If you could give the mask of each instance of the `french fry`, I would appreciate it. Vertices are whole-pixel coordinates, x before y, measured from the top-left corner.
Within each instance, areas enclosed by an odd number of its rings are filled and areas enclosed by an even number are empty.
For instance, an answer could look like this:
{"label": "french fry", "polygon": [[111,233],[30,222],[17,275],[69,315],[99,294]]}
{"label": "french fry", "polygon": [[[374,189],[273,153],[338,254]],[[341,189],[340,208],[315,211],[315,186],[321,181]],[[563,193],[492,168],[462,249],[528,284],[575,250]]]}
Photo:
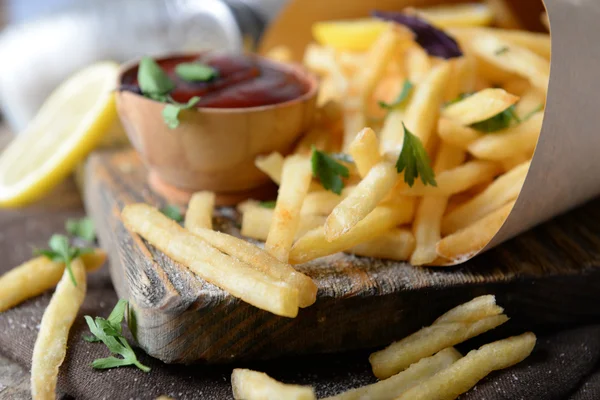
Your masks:
{"label": "french fry", "polygon": [[339,195],[333,192],[324,190],[311,192],[306,196],[301,210],[302,214],[315,215],[322,215],[326,216],[330,214],[336,206],[352,192],[355,188],[355,186],[346,186]]}
{"label": "french fry", "polygon": [[[294,153],[297,154],[309,156],[311,153],[313,147],[321,151],[326,151],[329,149],[331,136],[329,131],[326,128],[318,126],[314,126],[302,137],[295,148]],[[282,163],[281,168],[283,164],[283,157],[281,161]],[[259,167],[259,169],[264,170]]]}
{"label": "french fry", "polygon": [[403,393],[397,400],[453,400],[473,387],[482,379],[493,371],[507,368],[521,362],[531,354],[536,343],[536,338],[533,333],[529,332],[521,335],[487,344],[476,350],[471,351],[465,356],[427,380]]}
{"label": "french fry", "polygon": [[348,151],[353,158],[359,173],[362,178],[364,178],[372,168],[383,160],[383,159],[379,152],[379,143],[375,132],[370,128],[365,128],[359,132],[359,133],[351,144]]}
{"label": "french fry", "polygon": [[494,19],[494,14],[488,5],[477,3],[468,3],[466,4],[455,4],[447,6],[439,6],[424,8],[414,9],[414,13],[439,28],[444,29],[456,27],[490,26]]}
{"label": "french fry", "polygon": [[265,245],[266,250],[281,261],[287,262],[289,253],[291,247],[299,225],[300,218],[300,213],[303,201],[308,191],[312,178],[312,171],[310,162],[307,158],[296,155],[287,158],[284,163],[280,187],[274,212],[269,231]]}
{"label": "french fry", "polygon": [[188,205],[188,208],[185,216],[184,227],[190,230],[197,227],[201,228],[212,229],[212,216],[215,203],[215,193],[213,192],[204,191],[193,194]]}
{"label": "french fry", "polygon": [[[19,304],[28,299],[35,297],[56,286],[60,280],[65,269],[65,263],[54,262],[44,256],[40,256],[26,262],[0,276],[0,312],[5,311]],[[88,253],[81,256],[87,271],[92,271],[96,270],[102,266],[106,260],[106,253],[99,249],[95,249],[92,253]]]}
{"label": "french fry", "polygon": [[384,234],[396,226],[410,222],[414,214],[414,200],[409,198],[403,198],[401,201],[405,204],[400,207],[377,207],[364,219],[348,232],[332,242],[326,241],[324,227],[317,228],[308,232],[295,243],[290,253],[290,264],[300,264],[321,257],[343,251],[353,247],[359,244],[376,238]]}
{"label": "french fry", "polygon": [[146,204],[132,204],[126,206],[122,212],[122,217],[125,224],[130,230],[140,235],[150,243],[175,261],[180,263],[187,267],[198,276],[228,292],[232,295],[254,306],[281,316],[293,317],[297,315],[299,302],[297,289],[284,282],[274,279],[266,274],[251,267],[234,258],[223,253],[200,238],[180,226],[153,207]]}
{"label": "french fry", "polygon": [[432,67],[432,63],[427,53],[419,46],[414,46],[406,50],[405,61],[408,79],[408,80],[414,84],[418,84],[424,81]]}
{"label": "french fry", "polygon": [[317,287],[311,278],[297,271],[288,264],[280,261],[264,250],[250,243],[236,237],[197,226],[193,226],[190,231],[221,251],[247,264],[253,268],[267,274],[277,280],[285,282],[299,291],[299,307],[307,307],[311,305],[316,301]]}
{"label": "french fry", "polygon": [[48,400],[56,398],[56,386],[59,367],[63,362],[66,354],[67,344],[70,329],[77,315],[86,293],[86,269],[81,259],[77,258],[71,262],[71,267],[77,286],[74,285],[68,272],[64,272],[46,309],[41,320],[39,332],[33,350],[31,373],[31,392],[33,400]]}
{"label": "french fry", "polygon": [[246,369],[238,369],[232,371],[231,381],[234,399],[239,400],[279,400],[283,399],[290,400],[316,400],[314,389],[307,386],[292,385],[279,382],[263,373]]}
{"label": "french fry", "polygon": [[498,161],[516,156],[525,153],[533,153],[540,134],[544,116],[544,112],[538,112],[529,119],[519,124],[501,131],[496,132],[492,135],[486,135],[472,142],[468,147],[469,152],[478,158],[485,160]]}
{"label": "french fry", "polygon": [[[257,205],[251,207],[247,207],[242,217],[242,223],[241,234],[246,237],[252,238],[257,240],[266,241],[270,228],[271,222],[273,218],[274,210],[261,207]],[[295,240],[302,236],[309,231],[325,224],[326,218],[324,215],[305,214],[301,214],[300,222],[295,236]]]}
{"label": "french fry", "polygon": [[471,143],[484,136],[484,134],[466,126],[464,126],[455,121],[441,117],[438,122],[438,134],[443,141],[447,143],[461,148],[466,150]]}
{"label": "french fry", "polygon": [[453,348],[447,348],[432,356],[424,358],[413,364],[406,370],[379,382],[354,389],[348,391],[325,399],[323,400],[361,400],[365,399],[392,400],[407,390],[420,384],[451,365],[461,358],[461,354]]}
{"label": "french fry", "polygon": [[283,45],[279,45],[272,48],[265,54],[265,57],[277,62],[288,63],[292,61],[293,59],[292,53],[289,47]]}
{"label": "french fry", "polygon": [[517,109],[523,101],[523,98],[527,92],[531,90],[532,87],[528,80],[523,78],[518,78],[508,81],[503,84],[503,88],[508,92],[521,97],[520,101],[516,106]]}
{"label": "french fry", "polygon": [[509,72],[515,73],[528,79],[534,87],[546,94],[548,86],[550,69],[549,61],[541,57],[524,47],[519,46],[507,41],[491,35],[483,35],[472,38],[471,46],[478,56],[495,66]]}
{"label": "french fry", "polygon": [[348,196],[339,203],[328,217],[324,227],[326,238],[330,242],[338,238],[346,233],[360,221],[368,215],[393,188],[397,180],[398,174],[395,166],[387,161],[383,161],[372,168],[365,177]]}
{"label": "french fry", "polygon": [[[455,37],[462,43],[468,43],[471,38],[482,35],[491,35],[514,44],[525,48],[550,61],[551,53],[551,42],[550,35],[545,33],[539,33],[520,30],[489,28],[453,28],[448,30],[449,34]],[[512,91],[511,93],[519,94]]]}
{"label": "french fry", "polygon": [[[475,299],[470,302],[470,306],[459,306],[461,310],[452,309],[441,317],[429,327],[425,327],[399,341],[393,343],[384,349],[372,354],[369,359],[375,376],[380,379],[385,379],[405,369],[422,358],[430,356],[448,347],[453,346],[498,326],[507,321],[508,317],[502,314],[503,309],[490,307],[489,301],[483,301]],[[481,314],[482,318],[476,319]]]}
{"label": "french fry", "polygon": [[395,108],[390,110],[385,118],[384,123],[379,135],[380,141],[380,153],[384,154],[387,153],[399,153],[402,149],[404,133],[403,122],[406,116],[406,110],[403,108]]}
{"label": "french fry", "polygon": [[510,171],[500,176],[481,193],[465,203],[459,206],[450,213],[445,216],[442,222],[442,234],[448,235],[458,231],[472,224],[511,201],[515,200],[519,194],[525,180],[530,164],[530,160],[516,167]]}
{"label": "french fry", "polygon": [[462,57],[456,58],[451,60],[452,70],[452,78],[447,83],[444,97],[444,101],[448,102],[453,100],[463,93],[472,93],[475,89],[475,81],[476,75],[475,71],[476,67],[476,61],[473,57],[466,55]]}
{"label": "french fry", "polygon": [[382,235],[369,241],[361,243],[347,250],[346,253],[362,256],[401,261],[405,261],[409,259],[415,248],[415,238],[413,234],[410,230],[401,228],[395,228]]}
{"label": "french fry", "polygon": [[284,157],[280,153],[276,152],[273,152],[266,156],[258,156],[255,161],[255,166],[270,177],[272,181],[279,185],[281,182],[281,175],[284,161]]}
{"label": "french fry", "polygon": [[504,171],[506,172],[510,171],[519,165],[523,163],[531,160],[533,156],[533,152],[528,153],[522,153],[506,159],[500,161],[500,165],[501,164]]}
{"label": "french fry", "polygon": [[360,106],[345,106],[344,119],[343,117],[344,128],[344,132],[342,148],[343,152],[348,152],[349,146],[354,140],[357,134],[365,127],[366,123],[366,117],[364,113],[362,104],[359,100]]}
{"label": "french fry", "polygon": [[485,3],[489,8],[494,16],[495,23],[501,28],[508,29],[512,29],[517,30],[521,28],[521,25],[518,18],[513,11],[509,4],[506,3],[506,0],[486,0]]}
{"label": "french fry", "polygon": [[452,260],[458,260],[470,257],[485,247],[489,241],[493,238],[508,217],[515,203],[513,201],[480,219],[474,223],[450,235],[445,237],[438,243],[436,249],[439,256]]}
{"label": "french fry", "polygon": [[338,68],[335,59],[335,50],[329,47],[326,47],[311,43],[306,48],[304,53],[303,64],[311,70],[321,75],[328,75]]}
{"label": "french fry", "polygon": [[442,110],[442,116],[456,121],[463,125],[468,125],[488,119],[498,114],[517,102],[520,98],[513,95],[500,88],[489,88],[480,91],[453,104],[449,105]]}
{"label": "french fry", "polygon": [[319,43],[339,50],[354,51],[360,52],[368,50],[381,35],[385,31],[389,28],[389,23],[376,19],[368,18],[360,19],[334,21],[325,21],[317,22],[312,25],[312,30],[313,38]]}
{"label": "french fry", "polygon": [[453,308],[435,320],[434,324],[457,322],[474,322],[485,318],[499,315],[503,313],[504,309],[496,304],[496,299],[494,295],[482,295],[471,300],[466,303],[460,305]]}
{"label": "french fry", "polygon": [[543,110],[546,100],[545,95],[535,88],[530,88],[525,91],[521,97],[519,102],[515,105],[515,111],[519,118],[523,120],[528,118],[532,113]]}

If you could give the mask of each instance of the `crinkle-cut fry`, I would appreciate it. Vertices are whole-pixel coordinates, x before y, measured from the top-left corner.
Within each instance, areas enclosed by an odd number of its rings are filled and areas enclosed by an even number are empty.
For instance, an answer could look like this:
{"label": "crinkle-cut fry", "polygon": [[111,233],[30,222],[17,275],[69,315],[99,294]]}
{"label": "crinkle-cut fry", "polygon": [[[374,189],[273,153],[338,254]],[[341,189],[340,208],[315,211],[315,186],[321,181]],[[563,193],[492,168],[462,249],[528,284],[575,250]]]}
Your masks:
{"label": "crinkle-cut fry", "polygon": [[409,196],[449,196],[466,190],[480,183],[489,181],[501,172],[501,168],[497,163],[486,161],[474,160],[476,161],[469,161],[455,168],[443,172],[436,176],[437,187],[425,185],[420,181],[415,181],[414,185],[410,187],[403,182],[399,182],[394,190],[398,194]]}
{"label": "crinkle-cut fry", "polygon": [[502,314],[505,310],[496,304],[496,299],[494,295],[481,295],[465,303],[455,307],[445,313],[436,319],[433,324],[437,324],[455,322],[474,322],[486,318]]}
{"label": "crinkle-cut fry", "polygon": [[313,147],[321,151],[328,151],[330,146],[330,142],[331,136],[329,131],[324,127],[317,126],[313,126],[300,140],[295,148],[294,153],[307,156],[311,154]]}
{"label": "crinkle-cut fry", "polygon": [[33,400],[48,400],[56,398],[56,387],[59,368],[63,362],[66,354],[67,344],[70,329],[84,300],[87,286],[85,264],[78,258],[71,262],[71,267],[77,286],[74,285],[68,272],[64,272],[46,309],[41,320],[39,332],[33,350],[31,373],[31,392]]}
{"label": "crinkle-cut fry", "polygon": [[275,279],[222,252],[194,234],[183,228],[150,205],[138,203],[125,206],[122,212],[122,218],[127,228],[138,234],[175,261],[180,263],[187,267],[198,276],[219,287],[236,297],[254,306],[281,316],[296,317],[298,310],[298,290],[286,283]]}
{"label": "crinkle-cut fry", "polygon": [[265,57],[277,62],[288,63],[293,61],[293,56],[291,50],[288,46],[283,45],[279,45],[270,49],[266,52]]}
{"label": "crinkle-cut fry", "polygon": [[465,126],[453,120],[441,117],[438,122],[438,134],[443,141],[466,150],[471,143],[484,136],[484,134],[475,130],[475,129]]}
{"label": "crinkle-cut fry", "polygon": [[281,182],[281,175],[284,161],[284,157],[280,153],[276,152],[273,152],[268,155],[264,156],[258,156],[255,160],[255,166],[260,170],[270,177],[272,181],[279,185]]}
{"label": "crinkle-cut fry", "polygon": [[366,176],[347,197],[339,203],[328,217],[324,227],[326,238],[330,242],[338,238],[346,233],[369,214],[390,192],[393,188],[398,178],[398,174],[395,166],[387,161],[382,161],[371,169]]}
{"label": "crinkle-cut fry", "polygon": [[271,254],[283,262],[287,262],[290,250],[300,222],[300,213],[304,199],[308,191],[312,178],[312,171],[309,159],[298,155],[294,155],[287,158],[284,163],[280,185],[276,204],[265,246],[266,250]]}
{"label": "crinkle-cut fry", "polygon": [[264,250],[253,244],[236,237],[196,226],[189,230],[190,231],[223,252],[276,279],[287,283],[298,290],[299,294],[299,306],[304,308],[310,306],[316,301],[317,287],[311,278],[296,270],[288,264],[280,261]]}
{"label": "crinkle-cut fry", "polygon": [[[257,205],[255,206],[246,208],[242,216],[242,223],[241,234],[246,237],[262,241],[266,241],[270,228],[271,222],[273,218],[274,210],[261,207]],[[296,240],[312,229],[323,226],[326,220],[326,215],[305,214],[301,213],[300,222],[294,239]]]}
{"label": "crinkle-cut fry", "polygon": [[517,16],[509,4],[507,4],[506,0],[485,0],[485,3],[489,8],[494,16],[495,24],[501,28],[508,29],[520,30],[522,27]]}
{"label": "crinkle-cut fry", "polygon": [[335,396],[329,397],[323,400],[362,400],[367,399],[388,400],[392,400],[407,390],[418,385],[454,363],[462,357],[460,353],[455,349],[451,347],[445,349],[430,357],[424,358],[413,364],[405,370],[391,377],[376,383],[350,390]]}
{"label": "crinkle-cut fry", "polygon": [[405,59],[406,70],[409,81],[414,84],[422,83],[432,68],[432,63],[428,55],[422,47],[418,46],[413,46],[406,50]]}
{"label": "crinkle-cut fry", "polygon": [[375,133],[371,128],[366,127],[360,131],[349,147],[349,153],[354,160],[360,176],[363,178],[367,175],[371,168],[380,163],[383,159],[379,152],[379,142]]}
{"label": "crinkle-cut fry", "polygon": [[424,147],[428,149],[430,138],[434,131],[439,115],[440,107],[443,101],[446,85],[451,73],[451,64],[446,61],[434,66],[424,80],[416,86],[407,106],[406,113],[405,124],[408,129],[421,140]]}
{"label": "crinkle-cut fry", "polygon": [[438,243],[436,249],[439,256],[455,261],[466,260],[484,248],[496,234],[502,226],[508,217],[516,201],[512,201],[468,226],[452,234],[445,237]]}
{"label": "crinkle-cut fry", "polygon": [[282,383],[270,377],[264,373],[246,369],[240,369],[238,368],[233,370],[231,380],[233,395],[235,400],[316,400],[316,396],[312,387],[288,384]]}
{"label": "crinkle-cut fry", "polygon": [[193,194],[189,202],[187,211],[185,217],[184,224],[185,228],[190,229],[198,227],[208,229],[212,229],[212,217],[215,204],[215,192],[203,191]]}
{"label": "crinkle-cut fry", "polygon": [[516,103],[520,98],[511,94],[500,88],[488,88],[477,92],[453,104],[446,106],[442,111],[442,116],[456,121],[463,125],[468,125],[488,119],[500,113]]}
{"label": "crinkle-cut fry", "polygon": [[326,216],[330,214],[336,206],[352,192],[355,188],[355,186],[347,186],[342,191],[340,195],[339,195],[328,190],[323,190],[311,192],[306,196],[301,210],[302,214],[322,215]]}
{"label": "crinkle-cut fry", "polygon": [[331,242],[327,241],[325,235],[324,227],[317,228],[308,232],[295,243],[290,253],[290,264],[301,264],[317,258],[337,253],[346,250],[364,242],[372,240],[384,234],[398,225],[409,223],[413,219],[415,203],[414,199],[408,198],[403,198],[403,206],[391,208],[389,207],[377,207],[364,219],[357,224],[353,229]]}
{"label": "crinkle-cut fry", "polygon": [[426,20],[439,28],[444,29],[455,27],[464,27],[489,26],[494,20],[494,14],[488,5],[477,3],[443,5],[424,8],[419,8],[412,10],[415,14]]}
{"label": "crinkle-cut fry", "polygon": [[515,200],[518,196],[525,180],[531,161],[527,161],[500,176],[493,182],[482,192],[465,203],[459,206],[443,218],[442,225],[442,234],[449,235],[462,229],[472,224],[511,201]]}
{"label": "crinkle-cut fry", "polygon": [[413,234],[410,230],[403,228],[395,228],[372,240],[361,243],[345,251],[347,253],[361,256],[401,261],[405,261],[409,259],[415,248],[415,238]]}
{"label": "crinkle-cut fry", "polygon": [[369,358],[374,375],[379,379],[385,379],[405,369],[422,358],[430,356],[446,348],[461,343],[496,327],[508,321],[508,317],[502,314],[484,318],[471,322],[452,322],[436,324],[424,328],[401,340],[393,343],[384,349],[372,354]]}
{"label": "crinkle-cut fry", "polygon": [[533,52],[525,48],[500,39],[491,35],[483,35],[472,38],[471,46],[478,56],[497,67],[509,72],[514,73],[529,79],[532,85],[537,88],[545,94],[547,93],[550,70],[550,65],[549,61],[539,56]]}
{"label": "crinkle-cut fry", "polygon": [[387,153],[395,153],[399,154],[402,148],[404,135],[403,122],[406,116],[406,110],[403,108],[396,108],[390,110],[385,118],[383,126],[379,133],[380,145],[380,153],[384,154]]}
{"label": "crinkle-cut fry", "polygon": [[397,400],[453,400],[473,387],[482,379],[493,371],[508,368],[522,361],[530,355],[536,345],[536,338],[533,333],[529,332],[524,334],[487,344],[470,352],[465,356],[427,380],[403,393]]}
{"label": "crinkle-cut fry", "polygon": [[[448,196],[425,196],[421,200],[417,207],[417,209],[413,223],[413,230],[416,241],[416,247],[410,259],[411,265],[420,265],[427,264],[434,261],[438,257],[436,249],[437,242],[441,239],[441,223],[448,201]],[[464,162],[466,155],[464,150],[443,142],[438,151],[434,166],[435,173],[439,174],[449,169],[455,168]]]}
{"label": "crinkle-cut fry", "polygon": [[538,112],[526,121],[501,131],[486,135],[472,142],[468,147],[468,151],[476,157],[483,160],[499,161],[526,153],[533,153],[537,143],[541,130],[544,116],[544,112]]}
{"label": "crinkle-cut fry", "polygon": [[[0,312],[5,311],[19,304],[28,299],[35,297],[56,286],[63,275],[65,268],[65,264],[60,262],[54,262],[44,256],[40,256],[28,261],[16,267],[0,276]],[[81,256],[87,271],[94,271],[103,265],[106,260],[106,253],[100,249],[95,249],[92,253],[88,253]]]}

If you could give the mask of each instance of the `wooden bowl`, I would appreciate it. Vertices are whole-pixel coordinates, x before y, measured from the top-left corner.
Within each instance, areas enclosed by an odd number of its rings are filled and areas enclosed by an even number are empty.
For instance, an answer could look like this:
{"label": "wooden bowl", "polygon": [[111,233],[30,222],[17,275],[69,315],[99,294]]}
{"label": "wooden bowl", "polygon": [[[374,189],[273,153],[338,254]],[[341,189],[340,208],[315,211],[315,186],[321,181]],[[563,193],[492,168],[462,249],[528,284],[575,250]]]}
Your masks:
{"label": "wooden bowl", "polygon": [[[151,186],[163,194],[177,193],[174,197],[180,202],[196,191],[207,190],[216,192],[225,203],[237,202],[251,194],[256,195],[257,189],[268,182],[269,178],[254,166],[256,156],[276,151],[285,154],[290,152],[299,136],[311,126],[315,110],[318,85],[317,79],[300,66],[275,63],[263,60],[281,69],[290,71],[307,84],[308,90],[304,95],[290,101],[264,106],[241,108],[199,108],[191,110],[183,110],[180,114],[180,125],[175,129],[169,129],[163,120],[162,113],[165,104],[128,91],[117,92],[116,100],[119,116],[132,144],[150,170]],[[119,85],[123,82],[123,76],[131,76],[138,64],[137,60],[122,66],[119,76]],[[158,58],[159,62],[173,56]]]}

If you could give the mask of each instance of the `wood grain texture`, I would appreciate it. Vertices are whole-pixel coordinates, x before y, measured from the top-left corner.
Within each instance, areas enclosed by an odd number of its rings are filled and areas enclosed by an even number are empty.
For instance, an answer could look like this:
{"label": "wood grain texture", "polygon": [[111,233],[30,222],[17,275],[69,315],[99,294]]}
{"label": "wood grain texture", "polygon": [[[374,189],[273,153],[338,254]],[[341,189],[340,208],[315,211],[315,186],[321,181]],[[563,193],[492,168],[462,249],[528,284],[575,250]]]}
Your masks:
{"label": "wood grain texture", "polygon": [[[493,293],[512,319],[507,329],[517,331],[543,326],[600,320],[600,311],[597,306],[600,297],[600,201],[595,201],[524,234],[456,268],[446,269],[421,269],[407,264],[339,254],[301,265],[297,268],[312,277],[319,286],[317,302],[293,319],[278,317],[250,306],[197,277],[183,266],[175,263],[141,239],[127,231],[120,219],[120,211],[125,204],[142,201],[159,206],[166,202],[150,190],[146,183],[146,171],[133,151],[94,154],[87,165],[86,205],[98,227],[101,244],[109,253],[112,278],[119,296],[129,299],[133,307],[132,330],[140,345],[151,355],[169,363],[189,363],[199,361],[221,363],[239,360],[270,358],[288,354],[330,352],[384,345],[430,323],[436,317],[458,303],[485,293]],[[239,216],[232,208],[218,208],[214,217],[214,228],[239,236]]]}

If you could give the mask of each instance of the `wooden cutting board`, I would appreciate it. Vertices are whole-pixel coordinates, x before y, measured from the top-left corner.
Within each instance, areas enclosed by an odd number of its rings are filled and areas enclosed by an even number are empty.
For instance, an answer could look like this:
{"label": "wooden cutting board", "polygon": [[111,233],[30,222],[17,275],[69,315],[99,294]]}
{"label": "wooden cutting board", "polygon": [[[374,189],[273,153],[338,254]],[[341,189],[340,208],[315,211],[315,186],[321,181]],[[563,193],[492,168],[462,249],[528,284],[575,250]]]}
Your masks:
{"label": "wooden cutting board", "polygon": [[[152,192],[146,182],[146,170],[135,153],[128,151],[97,153],[90,158],[86,170],[85,203],[96,223],[102,247],[109,251],[112,280],[120,297],[130,299],[133,311],[129,324],[137,340],[147,353],[168,363],[189,363],[199,361],[221,363],[239,360],[270,358],[290,354],[329,352],[384,345],[432,322],[439,314],[477,295],[493,293],[512,319],[505,329],[516,331],[550,325],[600,320],[600,217],[600,199],[534,229],[458,267],[431,269],[417,268],[407,264],[339,254],[298,266],[300,270],[313,278],[319,287],[317,302],[293,319],[279,317],[251,306],[197,277],[180,264],[174,262],[125,228],[120,217],[120,211],[125,204],[143,201],[161,207],[167,201]],[[239,215],[230,207],[215,210],[215,228],[239,236]]]}

